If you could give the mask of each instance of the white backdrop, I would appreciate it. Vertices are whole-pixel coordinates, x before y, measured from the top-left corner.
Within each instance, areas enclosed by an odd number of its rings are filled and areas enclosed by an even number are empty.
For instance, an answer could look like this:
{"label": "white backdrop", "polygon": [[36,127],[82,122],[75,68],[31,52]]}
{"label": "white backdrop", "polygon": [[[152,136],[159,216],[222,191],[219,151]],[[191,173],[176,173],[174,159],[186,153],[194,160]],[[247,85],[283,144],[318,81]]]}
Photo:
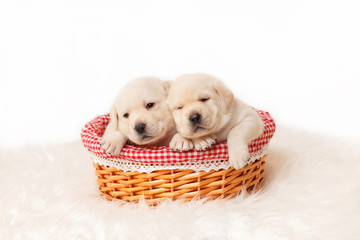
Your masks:
{"label": "white backdrop", "polygon": [[333,135],[352,137],[360,137],[359,113],[360,47],[360,3],[356,1],[285,0],[263,1],[204,1],[114,1],[74,0],[52,1],[47,0],[15,1],[0,0],[0,148],[28,144],[38,144],[78,140],[82,126],[98,114],[106,113],[118,91],[124,83],[133,78],[146,75],[154,75],[166,79],[173,79],[180,74],[194,72],[205,72],[221,78],[239,97],[252,106],[269,111],[278,123]]}

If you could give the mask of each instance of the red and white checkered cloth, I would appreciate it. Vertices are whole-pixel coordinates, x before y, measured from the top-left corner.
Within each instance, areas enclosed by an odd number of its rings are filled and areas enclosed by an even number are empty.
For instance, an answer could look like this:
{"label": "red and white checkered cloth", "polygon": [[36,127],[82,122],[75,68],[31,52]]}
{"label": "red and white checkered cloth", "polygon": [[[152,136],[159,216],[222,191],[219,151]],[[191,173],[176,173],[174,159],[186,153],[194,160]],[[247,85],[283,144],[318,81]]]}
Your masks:
{"label": "red and white checkered cloth", "polygon": [[[203,151],[198,151],[194,150],[185,152],[178,152],[172,151],[168,146],[154,147],[150,147],[126,145],[119,156],[109,155],[102,150],[100,144],[101,137],[110,121],[109,113],[106,115],[100,115],[85,125],[81,132],[81,137],[84,145],[87,150],[101,158],[119,160],[125,160],[147,164],[155,163],[176,164],[187,162],[193,162],[216,159],[228,159],[228,154],[226,142],[217,143],[210,149]],[[262,148],[268,144],[274,133],[276,127],[273,119],[268,112],[255,109],[264,122],[264,132],[261,136],[254,140],[248,145],[250,157],[263,149]]]}

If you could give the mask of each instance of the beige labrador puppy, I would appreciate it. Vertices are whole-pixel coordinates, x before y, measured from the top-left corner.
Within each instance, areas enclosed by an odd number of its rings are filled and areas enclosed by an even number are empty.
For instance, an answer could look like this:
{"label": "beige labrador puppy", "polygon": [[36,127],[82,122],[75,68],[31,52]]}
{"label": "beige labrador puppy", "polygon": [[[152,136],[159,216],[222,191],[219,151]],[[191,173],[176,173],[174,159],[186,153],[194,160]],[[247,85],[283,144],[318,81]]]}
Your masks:
{"label": "beige labrador puppy", "polygon": [[113,155],[119,155],[123,147],[128,140],[138,145],[151,145],[153,146],[168,145],[175,132],[175,124],[170,110],[167,104],[168,91],[170,87],[170,83],[154,77],[145,77],[130,81],[120,92],[115,101],[111,109],[110,116],[110,121],[104,133],[101,141],[101,145],[104,151]]}
{"label": "beige labrador puppy", "polygon": [[172,111],[178,132],[173,138],[170,144],[170,148],[179,151],[186,151],[194,148],[198,150],[204,150],[212,146],[216,140],[220,142],[227,140],[229,156],[229,162],[234,168],[239,169],[245,166],[249,157],[248,147],[248,143],[262,134],[264,128],[262,119],[258,115],[255,110],[245,104],[234,97],[232,92],[219,80],[212,76],[204,74],[189,74],[181,76],[172,83],[168,98],[168,103]]}

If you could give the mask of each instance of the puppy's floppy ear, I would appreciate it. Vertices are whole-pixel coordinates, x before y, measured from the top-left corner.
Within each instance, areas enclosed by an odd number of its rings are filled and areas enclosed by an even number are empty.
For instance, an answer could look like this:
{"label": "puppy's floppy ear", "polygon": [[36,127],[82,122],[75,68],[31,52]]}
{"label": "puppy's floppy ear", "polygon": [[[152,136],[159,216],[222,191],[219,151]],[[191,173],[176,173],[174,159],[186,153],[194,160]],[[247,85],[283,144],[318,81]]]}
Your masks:
{"label": "puppy's floppy ear", "polygon": [[228,113],[230,111],[232,104],[234,100],[234,96],[232,92],[225,86],[225,84],[220,81],[216,81],[213,86],[214,89],[220,100],[221,106],[222,110],[223,108],[224,113]]}
{"label": "puppy's floppy ear", "polygon": [[112,107],[110,113],[110,124],[114,124],[113,125],[117,131],[118,129],[118,125],[119,117],[115,107]]}
{"label": "puppy's floppy ear", "polygon": [[165,80],[167,81],[163,81],[162,85],[166,92],[167,93],[168,93],[171,87],[173,81],[169,80]]}

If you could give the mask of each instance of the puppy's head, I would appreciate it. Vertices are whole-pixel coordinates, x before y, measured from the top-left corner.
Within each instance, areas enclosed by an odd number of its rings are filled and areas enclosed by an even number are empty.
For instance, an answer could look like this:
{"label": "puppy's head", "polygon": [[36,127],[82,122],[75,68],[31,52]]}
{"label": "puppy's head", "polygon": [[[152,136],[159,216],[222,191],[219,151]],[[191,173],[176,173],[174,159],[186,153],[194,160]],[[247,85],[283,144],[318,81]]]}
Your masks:
{"label": "puppy's head", "polygon": [[232,92],[219,80],[212,76],[204,74],[188,74],[180,77],[174,81],[169,92],[168,103],[173,114],[178,132],[183,136],[187,138],[194,138],[204,136],[218,131],[224,124],[225,115],[230,111],[234,98]]}
{"label": "puppy's head", "polygon": [[144,145],[156,143],[164,138],[174,126],[174,122],[169,108],[166,101],[168,93],[170,87],[170,83],[154,77],[146,77],[133,80],[126,85],[124,87],[117,97],[110,113],[111,123],[121,132],[133,142],[140,145]]}

